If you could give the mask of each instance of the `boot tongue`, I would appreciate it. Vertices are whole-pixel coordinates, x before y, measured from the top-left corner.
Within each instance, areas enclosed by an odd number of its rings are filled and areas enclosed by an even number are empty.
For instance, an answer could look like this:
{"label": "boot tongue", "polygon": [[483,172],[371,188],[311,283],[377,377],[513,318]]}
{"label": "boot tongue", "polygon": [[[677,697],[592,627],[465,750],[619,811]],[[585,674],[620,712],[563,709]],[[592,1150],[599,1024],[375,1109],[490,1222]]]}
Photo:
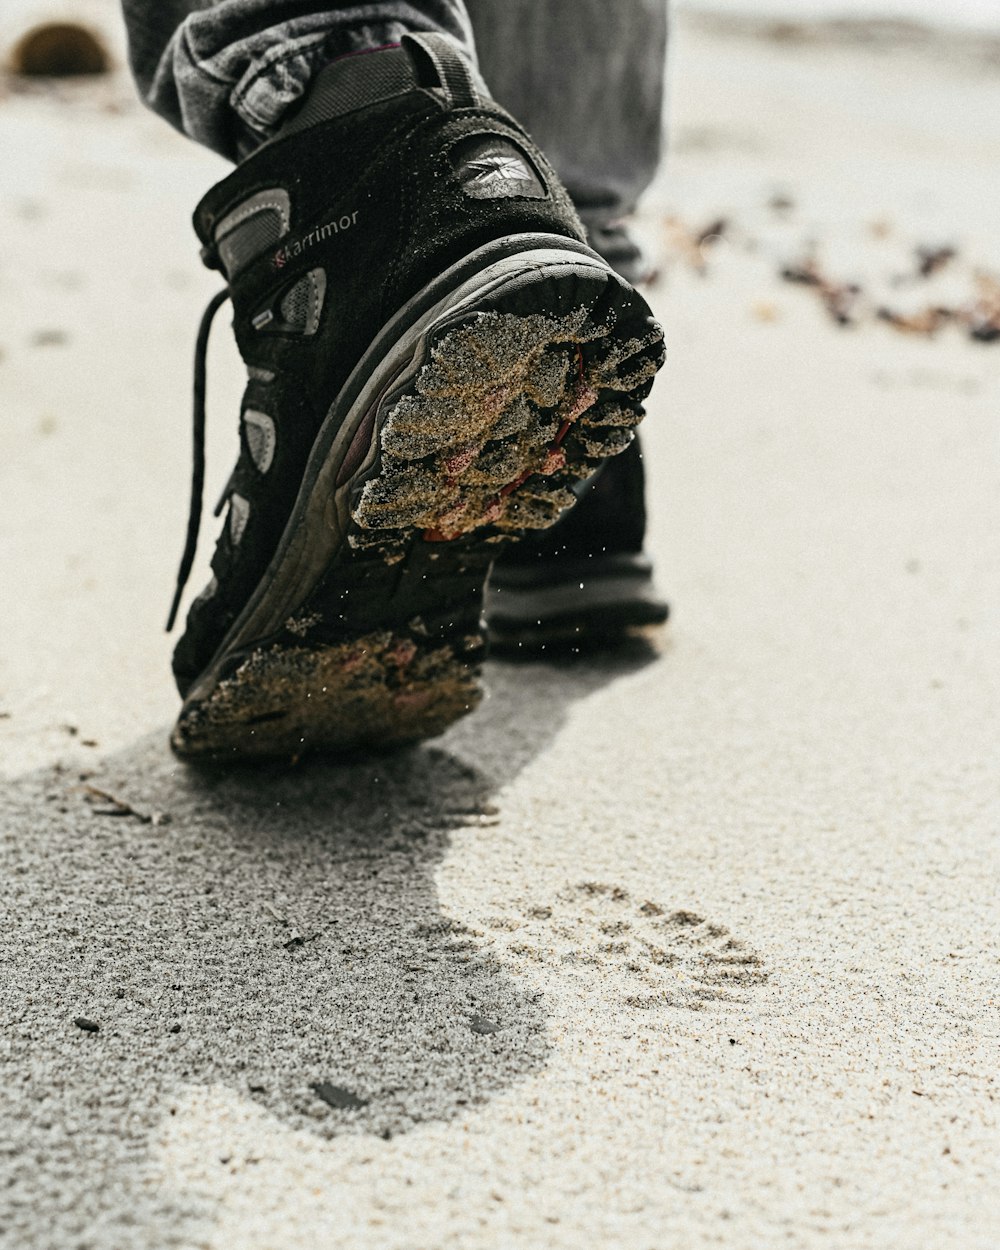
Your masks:
{"label": "boot tongue", "polygon": [[397,45],[349,54],[334,61],[322,69],[316,77],[301,108],[275,135],[273,142],[322,122],[343,116],[378,103],[418,90],[420,86],[410,57],[403,47]]}
{"label": "boot tongue", "polygon": [[333,61],[318,73],[300,109],[276,134],[272,142],[322,122],[338,118],[382,102],[417,91],[428,92],[447,106],[469,107],[489,98],[489,92],[479,73],[454,41],[441,34],[417,34],[404,36],[402,43],[348,54]]}

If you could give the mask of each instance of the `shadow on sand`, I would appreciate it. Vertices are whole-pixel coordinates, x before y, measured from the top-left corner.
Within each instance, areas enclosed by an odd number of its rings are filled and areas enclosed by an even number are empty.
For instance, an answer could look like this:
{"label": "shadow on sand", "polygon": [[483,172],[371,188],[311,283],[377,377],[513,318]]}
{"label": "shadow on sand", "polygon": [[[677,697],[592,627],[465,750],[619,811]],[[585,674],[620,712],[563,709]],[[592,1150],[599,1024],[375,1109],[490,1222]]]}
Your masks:
{"label": "shadow on sand", "polygon": [[[538,1070],[546,1062],[545,1005],[478,947],[473,937],[441,913],[434,878],[455,828],[479,827],[485,840],[498,816],[491,800],[556,736],[571,704],[654,658],[645,643],[625,653],[538,665],[490,665],[492,696],[483,709],[440,741],[382,757],[306,761],[294,769],[260,767],[205,773],[180,766],[167,752],[165,730],[105,759],[85,782],[128,801],[141,814],[164,813],[168,823],[144,823],[83,791],[78,773],[49,768],[15,781],[8,787],[2,856],[7,903],[4,988],[11,1073],[4,1133],[12,1150],[15,1207],[21,1179],[36,1196],[49,1169],[68,1235],[90,1226],[102,1180],[143,1155],[145,1139],[173,1091],[194,1084],[221,1084],[256,1103],[287,1126],[330,1136],[345,1132],[396,1135],[420,1123],[451,1118]],[[92,1020],[100,1030],[86,1033],[74,1020]]]}

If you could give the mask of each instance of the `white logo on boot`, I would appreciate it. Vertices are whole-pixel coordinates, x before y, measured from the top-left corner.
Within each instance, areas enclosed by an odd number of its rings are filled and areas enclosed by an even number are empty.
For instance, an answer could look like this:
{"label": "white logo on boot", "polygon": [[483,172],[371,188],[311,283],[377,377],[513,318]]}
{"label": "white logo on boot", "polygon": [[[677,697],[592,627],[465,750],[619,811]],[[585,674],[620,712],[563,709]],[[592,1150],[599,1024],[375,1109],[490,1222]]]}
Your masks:
{"label": "white logo on boot", "polygon": [[512,183],[521,183],[532,180],[531,173],[523,162],[514,155],[496,154],[470,160],[465,167],[471,175],[466,185],[474,185],[478,188],[505,187]]}

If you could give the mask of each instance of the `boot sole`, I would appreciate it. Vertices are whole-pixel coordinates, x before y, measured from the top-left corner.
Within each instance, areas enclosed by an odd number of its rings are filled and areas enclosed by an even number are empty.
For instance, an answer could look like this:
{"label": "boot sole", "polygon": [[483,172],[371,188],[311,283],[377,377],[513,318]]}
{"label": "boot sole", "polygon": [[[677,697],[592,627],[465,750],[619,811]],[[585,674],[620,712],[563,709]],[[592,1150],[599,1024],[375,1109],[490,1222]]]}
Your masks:
{"label": "boot sole", "polygon": [[266,574],[210,664],[187,695],[170,742],[181,757],[299,756],[303,751],[392,746],[437,735],[480,702],[478,673],[486,648],[480,620],[485,580],[501,543],[554,522],[574,498],[568,487],[628,445],[663,353],[662,333],[643,299],[588,248],[557,236],[513,236],[472,253],[408,303],[379,335],[332,406],[314,445],[292,514]]}

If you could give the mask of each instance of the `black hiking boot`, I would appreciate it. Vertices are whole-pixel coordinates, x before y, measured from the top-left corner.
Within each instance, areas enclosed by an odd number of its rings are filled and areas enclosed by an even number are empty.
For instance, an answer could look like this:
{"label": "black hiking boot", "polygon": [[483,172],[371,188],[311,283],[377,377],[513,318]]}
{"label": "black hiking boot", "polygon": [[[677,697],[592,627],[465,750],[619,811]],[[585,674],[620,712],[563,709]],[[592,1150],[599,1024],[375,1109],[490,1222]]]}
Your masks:
{"label": "black hiking boot", "polygon": [[[228,515],[212,563],[214,580],[192,605],[173,661],[184,702],[171,744],[184,757],[297,756],[305,750],[390,745],[435,735],[477,704],[483,585],[499,548],[526,531],[548,527],[574,499],[572,487],[629,444],[663,353],[662,334],[642,298],[584,243],[579,220],[551,167],[514,120],[490,100],[453,44],[439,35],[405,38],[402,47],[342,59],[324,69],[294,122],[208,193],[194,215],[206,260],[228,277],[236,338],[250,375],[241,412],[241,453],[227,491]],[[194,500],[177,599],[190,568],[200,513],[205,337],[215,302],[202,326],[196,383]]]}
{"label": "black hiking boot", "polygon": [[666,622],[670,609],[654,583],[652,563],[643,548],[646,524],[644,468],[638,438],[622,454],[607,461],[593,477],[574,488],[580,501],[550,528],[525,537],[523,541],[503,551],[491,572],[485,604],[490,643],[499,654],[522,654],[610,647],[631,635]]}

